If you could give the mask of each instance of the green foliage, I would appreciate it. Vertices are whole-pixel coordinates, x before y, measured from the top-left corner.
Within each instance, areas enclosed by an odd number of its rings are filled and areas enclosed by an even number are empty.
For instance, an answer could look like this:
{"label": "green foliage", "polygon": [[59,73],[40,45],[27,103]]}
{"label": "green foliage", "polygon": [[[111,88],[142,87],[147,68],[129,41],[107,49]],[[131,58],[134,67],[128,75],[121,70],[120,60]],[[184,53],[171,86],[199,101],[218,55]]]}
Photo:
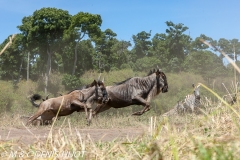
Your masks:
{"label": "green foliage", "polygon": [[67,31],[66,32],[65,36],[69,36],[69,34],[76,34],[76,39],[80,39],[81,40],[85,35],[86,34],[90,37],[101,34],[100,33],[100,27],[102,23],[102,20],[100,15],[96,14],[92,14],[85,12],[87,13],[82,12],[78,12],[76,15],[72,16],[71,24]]}
{"label": "green foliage", "polygon": [[193,51],[200,50],[204,50],[210,48],[208,46],[200,41],[201,39],[205,39],[203,40],[210,42],[208,43],[212,43],[213,42],[212,38],[205,36],[207,35],[201,34],[200,37],[195,38],[194,42],[193,40],[191,46],[191,47]]}
{"label": "green foliage", "polygon": [[111,67],[116,67],[114,62],[116,61],[116,57],[117,58],[112,49],[114,45],[115,44],[117,43],[117,39],[116,38],[117,34],[115,33],[110,29],[106,29],[105,31],[100,34],[102,35],[98,37],[94,37],[93,40],[95,41],[96,45],[95,49],[96,51],[94,55],[94,60],[93,62],[96,70],[97,69],[100,71],[107,71],[107,72],[111,70]]}
{"label": "green foliage", "polygon": [[156,68],[158,65],[161,69],[163,65],[162,65],[160,60],[154,57],[143,57],[145,58],[138,59],[135,64],[134,69],[136,71],[142,71],[147,72],[151,69]]}
{"label": "green foliage", "polygon": [[14,101],[15,95],[13,92],[13,87],[12,83],[4,81],[0,81],[0,96],[1,94],[0,99],[0,113],[8,111],[11,111],[11,108],[13,104],[12,102]]}
{"label": "green foliage", "polygon": [[[63,75],[59,74],[61,73],[55,72],[51,74],[49,78],[49,85],[48,90],[49,92],[54,94],[54,96],[58,96],[60,92],[61,94],[63,93],[65,89],[63,85],[62,85]],[[78,83],[76,82],[75,82],[76,84]]]}
{"label": "green foliage", "polygon": [[22,31],[24,35],[32,45],[37,45],[37,47],[41,47],[45,48],[42,50],[46,50],[46,46],[47,47],[59,44],[59,43],[62,39],[64,30],[66,30],[70,25],[71,21],[70,16],[68,12],[61,9],[51,8],[43,8],[39,10],[36,10],[32,15],[28,17],[24,17],[22,21],[24,23],[21,25],[17,27]]}
{"label": "green foliage", "polygon": [[132,37],[135,44],[135,45],[132,52],[136,55],[137,58],[143,58],[145,56],[149,56],[149,52],[148,52],[152,44],[153,43],[149,40],[151,35],[151,30],[150,33],[148,33],[144,31],[141,32],[136,35],[133,35]]}
{"label": "green foliage", "polygon": [[[13,80],[17,81],[22,77],[26,77],[26,72],[22,69],[26,68],[27,64],[26,59],[27,57],[25,53],[25,48],[23,48],[23,39],[22,35],[18,34],[17,34],[13,40],[13,42],[4,52],[1,56],[0,61],[1,69],[0,75],[1,79],[6,80]],[[9,43],[9,40],[7,38],[2,45],[1,46],[1,47],[5,46],[8,41]]]}
{"label": "green foliage", "polygon": [[80,86],[82,85],[80,84],[82,84],[80,79],[74,75],[64,74],[62,81],[62,83],[65,87],[66,90],[71,90]]}
{"label": "green foliage", "polygon": [[[142,31],[132,36],[133,40],[133,47],[130,41],[120,40],[117,39],[117,34],[109,28],[103,31],[99,30],[103,21],[100,15],[82,12],[78,12],[77,14],[72,16],[65,10],[54,8],[41,8],[29,16],[23,17],[22,24],[18,26],[21,33],[17,35],[12,44],[1,56],[0,61],[0,76],[2,80],[13,80],[18,83],[21,79],[26,79],[27,75],[28,53],[30,53],[29,60],[29,75],[30,79],[35,81],[40,80],[39,91],[48,86],[52,86],[52,84],[47,85],[42,75],[47,79],[52,70],[60,73],[60,75],[67,74],[64,83],[68,89],[81,83],[73,77],[70,78],[70,74],[79,77],[84,73],[93,69],[99,72],[109,72],[121,69],[131,69],[137,72],[147,72],[158,65],[163,71],[175,73],[188,72],[202,75],[203,78],[209,82],[213,80],[216,76],[232,75],[232,68],[227,65],[227,70],[222,61],[223,56],[219,56],[206,45],[199,40],[204,39],[218,48],[224,51],[232,58],[238,59],[236,55],[240,54],[240,43],[238,39],[233,39],[229,40],[221,38],[217,41],[203,34],[193,40],[189,35],[184,33],[188,30],[188,27],[181,23],[174,23],[171,21],[166,21],[166,33],[156,33],[151,40],[151,32]],[[1,50],[9,40],[7,38],[0,46]],[[58,88],[54,87],[48,92],[58,92]],[[58,85],[55,79],[54,84]],[[48,78],[51,84],[51,78]]]}
{"label": "green foliage", "polygon": [[214,159],[219,160],[233,160],[234,158],[233,151],[228,149],[226,149],[225,145],[221,144],[215,144],[217,145],[210,147],[206,147],[202,145],[204,144],[199,143],[198,146],[198,151],[196,153],[196,157],[197,155],[198,159],[203,160],[210,160]]}
{"label": "green foliage", "polygon": [[120,69],[131,69],[131,66],[128,64],[122,64],[120,67]]}
{"label": "green foliage", "polygon": [[166,36],[167,45],[170,54],[168,55],[171,56],[167,59],[178,58],[180,62],[183,62],[185,55],[187,55],[189,52],[189,46],[191,39],[191,37],[183,33],[187,30],[188,30],[188,27],[184,26],[184,24],[180,23],[176,24],[172,23],[174,22],[168,21],[166,23],[169,28],[167,30],[166,28],[167,38]]}
{"label": "green foliage", "polygon": [[223,68],[223,64],[221,60],[218,56],[213,53],[209,51],[197,51],[190,53],[186,58],[186,59],[184,62],[184,64],[185,70],[193,73],[202,75],[205,78],[212,78],[218,76],[222,76],[226,74],[226,70],[224,66]]}

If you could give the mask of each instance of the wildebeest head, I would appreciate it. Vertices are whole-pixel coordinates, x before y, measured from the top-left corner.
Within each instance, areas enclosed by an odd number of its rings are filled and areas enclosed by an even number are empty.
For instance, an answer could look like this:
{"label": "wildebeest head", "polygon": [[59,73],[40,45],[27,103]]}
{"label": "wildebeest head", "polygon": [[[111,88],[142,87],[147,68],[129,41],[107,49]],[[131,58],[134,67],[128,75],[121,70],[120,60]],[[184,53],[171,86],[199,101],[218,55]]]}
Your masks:
{"label": "wildebeest head", "polygon": [[97,99],[100,99],[102,98],[102,103],[106,103],[108,100],[108,94],[106,90],[106,88],[104,84],[104,77],[101,82],[101,80],[98,80],[98,83],[97,81],[99,88],[100,89],[102,94],[100,98]]}
{"label": "wildebeest head", "polygon": [[162,89],[162,93],[168,92],[168,84],[166,75],[163,73],[165,72],[163,72],[159,69],[158,69],[156,74],[160,74],[159,75],[162,80],[163,85]]}
{"label": "wildebeest head", "polygon": [[161,69],[157,68],[158,69],[150,70],[150,71],[148,75],[154,74],[155,72],[156,76],[157,83],[157,87],[160,91],[161,88],[162,93],[168,92],[168,84],[166,75],[162,71]]}

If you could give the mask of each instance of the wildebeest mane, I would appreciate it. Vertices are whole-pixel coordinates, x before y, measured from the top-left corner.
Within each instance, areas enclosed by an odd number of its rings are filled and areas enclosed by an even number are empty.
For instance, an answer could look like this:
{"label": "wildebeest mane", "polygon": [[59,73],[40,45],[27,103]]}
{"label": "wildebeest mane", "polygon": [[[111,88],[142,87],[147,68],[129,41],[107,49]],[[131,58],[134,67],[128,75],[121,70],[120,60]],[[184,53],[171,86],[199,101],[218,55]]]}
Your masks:
{"label": "wildebeest mane", "polygon": [[[129,78],[120,82],[114,82],[115,85],[119,85],[123,84],[128,81],[132,78],[134,78],[132,77],[130,78]],[[157,71],[155,70],[157,69],[153,69],[152,71],[151,69],[147,75],[148,76],[149,76]]]}
{"label": "wildebeest mane", "polygon": [[117,86],[118,85],[120,85],[130,80],[130,79],[133,77],[129,78],[120,82],[115,82],[113,83]]}
{"label": "wildebeest mane", "polygon": [[[116,91],[126,99],[133,93],[133,89],[139,89],[143,91],[144,91],[143,96],[144,97],[146,97],[149,93],[154,87],[155,83],[156,85],[156,80],[153,80],[153,78],[155,79],[156,77],[152,77],[146,76],[148,77],[136,77],[130,78],[124,81],[123,81],[119,83],[124,84],[124,86],[116,85],[117,88],[113,89]],[[154,96],[157,92],[157,88],[156,91],[153,92],[154,95],[151,96]]]}
{"label": "wildebeest mane", "polygon": [[151,75],[151,74],[156,72],[156,69],[152,69],[154,70],[150,70],[148,74],[147,75],[147,76]]}
{"label": "wildebeest mane", "polygon": [[72,90],[67,93],[68,94],[76,90],[80,90],[89,88],[91,86],[89,85],[86,85],[79,87]]}
{"label": "wildebeest mane", "polygon": [[87,89],[94,86],[94,82],[90,83],[92,84],[89,84],[76,88],[72,90],[67,93],[68,94],[76,90],[80,90]]}

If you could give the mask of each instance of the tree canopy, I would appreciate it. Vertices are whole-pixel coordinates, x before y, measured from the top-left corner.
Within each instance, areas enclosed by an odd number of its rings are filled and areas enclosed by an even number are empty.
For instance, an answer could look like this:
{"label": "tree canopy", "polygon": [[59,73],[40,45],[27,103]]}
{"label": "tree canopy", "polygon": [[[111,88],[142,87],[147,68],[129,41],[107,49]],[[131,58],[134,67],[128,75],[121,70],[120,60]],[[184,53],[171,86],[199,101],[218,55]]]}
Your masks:
{"label": "tree canopy", "polygon": [[[43,8],[32,13],[34,14],[22,18],[22,25],[17,26],[20,32],[13,41],[13,45],[7,48],[0,57],[0,75],[1,79],[18,81],[27,78],[27,73],[29,73],[29,78],[33,80],[37,80],[41,77],[45,77],[45,91],[47,90],[48,84],[48,78],[52,71],[57,72],[65,77],[63,82],[67,85],[79,84],[78,77],[85,72],[94,69],[100,72],[127,68],[131,68],[136,71],[146,71],[157,65],[167,72],[178,72],[185,71],[203,75],[204,77],[209,78],[226,74],[232,68],[224,65],[222,55],[218,54],[200,41],[201,38],[213,44],[219,49],[224,51],[238,62],[238,56],[240,53],[240,43],[238,39],[232,39],[228,40],[222,37],[218,40],[214,40],[206,35],[202,34],[197,37],[193,40],[187,32],[189,28],[182,23],[174,23],[171,21],[166,21],[166,29],[165,33],[157,33],[153,36],[151,31],[141,31],[135,35],[132,35],[132,41],[119,40],[116,33],[110,28],[101,31],[101,26],[103,22],[101,15],[82,12],[79,12],[75,15],[71,15],[65,10],[54,8]],[[7,38],[0,46],[0,50],[9,42]]]}

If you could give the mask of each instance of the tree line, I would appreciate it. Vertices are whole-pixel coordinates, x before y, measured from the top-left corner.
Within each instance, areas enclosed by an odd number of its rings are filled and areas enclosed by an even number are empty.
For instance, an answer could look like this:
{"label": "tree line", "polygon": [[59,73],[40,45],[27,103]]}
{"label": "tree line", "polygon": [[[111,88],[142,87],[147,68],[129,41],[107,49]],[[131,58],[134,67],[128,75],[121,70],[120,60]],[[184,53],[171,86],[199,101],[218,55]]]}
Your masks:
{"label": "tree line", "polygon": [[[212,78],[218,76],[228,75],[234,69],[229,65],[224,65],[222,55],[217,55],[215,51],[200,41],[201,38],[216,46],[218,49],[222,50],[238,63],[237,55],[240,55],[240,43],[238,39],[233,39],[229,40],[222,38],[215,40],[203,34],[193,40],[186,32],[189,28],[180,22],[176,24],[171,21],[166,22],[166,29],[165,33],[157,33],[153,36],[150,31],[142,31],[132,36],[133,42],[117,39],[117,34],[110,29],[101,30],[102,19],[100,15],[84,12],[80,12],[75,15],[70,15],[68,11],[55,8],[44,8],[35,11],[31,16],[23,17],[22,22],[17,28],[21,31],[13,40],[12,45],[6,49],[0,57],[0,76],[1,80],[12,80],[17,82],[23,79],[35,81],[44,76],[46,92],[48,87],[49,76],[53,71],[63,75],[63,81],[64,85],[71,85],[78,82],[80,76],[85,72],[91,70],[96,70],[100,72],[106,71],[107,72],[115,70],[130,68],[135,71],[147,71],[151,68],[158,66],[166,72],[191,72],[202,75],[206,78]],[[7,38],[0,46],[0,51],[9,42]]]}

